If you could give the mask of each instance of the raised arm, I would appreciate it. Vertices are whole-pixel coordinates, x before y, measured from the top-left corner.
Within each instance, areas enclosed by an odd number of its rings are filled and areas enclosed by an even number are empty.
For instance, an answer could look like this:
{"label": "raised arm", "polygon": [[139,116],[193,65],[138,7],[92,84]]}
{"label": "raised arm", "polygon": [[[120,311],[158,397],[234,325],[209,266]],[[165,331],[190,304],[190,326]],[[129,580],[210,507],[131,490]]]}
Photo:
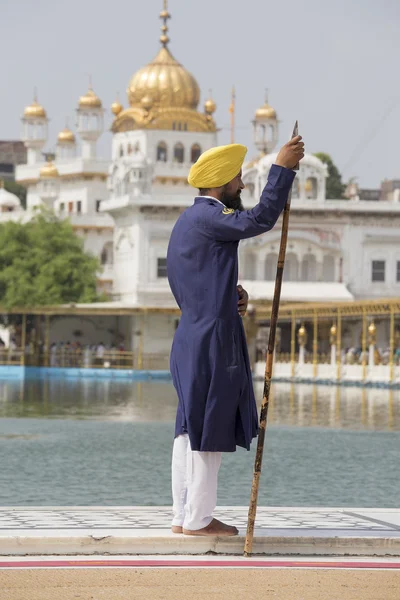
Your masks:
{"label": "raised arm", "polygon": [[261,195],[259,203],[252,210],[232,211],[219,204],[210,204],[202,214],[202,225],[211,238],[217,241],[236,241],[256,236],[272,229],[276,223],[285,206],[291,186],[295,177],[295,173],[292,169],[304,155],[304,144],[300,141],[302,137],[298,136],[283,146],[277,157],[276,162],[270,169],[267,183]]}

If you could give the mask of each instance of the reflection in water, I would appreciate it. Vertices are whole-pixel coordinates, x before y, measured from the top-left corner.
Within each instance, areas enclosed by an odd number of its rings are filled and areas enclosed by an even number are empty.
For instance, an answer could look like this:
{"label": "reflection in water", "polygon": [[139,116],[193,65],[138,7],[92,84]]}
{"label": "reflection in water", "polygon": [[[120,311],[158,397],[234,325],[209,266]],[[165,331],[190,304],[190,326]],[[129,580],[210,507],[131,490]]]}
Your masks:
{"label": "reflection in water", "polygon": [[[0,455],[3,463],[0,472],[0,506],[82,505],[169,505],[171,501],[170,484],[170,463],[177,398],[171,383],[118,381],[111,379],[49,379],[43,381],[0,381]],[[275,384],[273,388],[268,417],[269,421],[259,497],[259,505],[282,506],[398,506],[400,473],[398,456],[400,423],[400,392],[380,389],[346,388],[297,384]],[[249,452],[242,450],[224,455],[219,478],[218,503],[222,505],[248,505],[256,443]],[[256,383],[256,396],[261,404],[263,383]]]}
{"label": "reflection in water", "polygon": [[[365,429],[381,431],[400,431],[400,390],[330,386],[319,386],[304,384],[279,383],[274,385],[274,393],[269,407],[268,420],[269,424],[302,427],[310,426],[361,430]],[[261,397],[262,393],[263,383],[257,381],[255,388],[257,398]]]}
{"label": "reflection in water", "polygon": [[[50,378],[42,380],[12,381],[0,381],[0,417],[72,418],[152,422],[174,420],[177,400],[175,391],[171,383],[118,381],[111,379],[64,379]],[[319,386],[304,384],[279,383],[272,386],[268,417],[269,424],[302,427],[316,427],[400,431],[400,390],[330,386]],[[264,382],[255,382],[256,398],[261,402]]]}

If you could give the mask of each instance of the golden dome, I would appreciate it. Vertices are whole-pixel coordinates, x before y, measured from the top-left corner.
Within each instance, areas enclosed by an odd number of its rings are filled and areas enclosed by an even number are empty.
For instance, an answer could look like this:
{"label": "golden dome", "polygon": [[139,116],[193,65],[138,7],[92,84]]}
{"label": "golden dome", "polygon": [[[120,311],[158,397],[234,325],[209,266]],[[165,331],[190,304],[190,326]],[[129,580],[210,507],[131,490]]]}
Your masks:
{"label": "golden dome", "polygon": [[80,97],[79,102],[79,108],[100,108],[102,107],[102,103],[100,99],[94,92],[91,88],[89,88],[86,94]]}
{"label": "golden dome", "polygon": [[206,113],[209,114],[213,114],[216,110],[216,104],[212,98],[211,97],[207,100],[206,101],[204,107]]}
{"label": "golden dome", "polygon": [[256,119],[276,119],[277,117],[276,111],[266,102],[265,102],[263,106],[262,106],[256,111],[255,116]]}
{"label": "golden dome", "polygon": [[73,144],[75,143],[75,136],[73,132],[67,127],[65,127],[58,135],[58,143]]}
{"label": "golden dome", "polygon": [[24,110],[24,117],[32,118],[36,117],[45,118],[47,117],[45,109],[37,102],[36,97],[30,106],[29,104]]}
{"label": "golden dome", "polygon": [[210,113],[197,112],[197,108],[200,97],[200,89],[195,79],[172,55],[167,47],[169,40],[167,22],[170,17],[167,5],[167,0],[164,0],[164,9],[160,14],[163,24],[161,28],[162,34],[160,38],[162,47],[154,60],[134,74],[129,83],[127,93],[130,106],[117,114],[112,126],[113,133],[130,131],[140,129],[174,130],[204,132],[216,132],[216,124]]}
{"label": "golden dome", "polygon": [[112,102],[111,109],[112,113],[116,116],[123,110],[123,106],[122,105],[117,98],[113,103]]}
{"label": "golden dome", "polygon": [[40,178],[43,179],[50,179],[57,178],[59,175],[58,171],[53,163],[49,160],[46,165],[43,166],[40,171]]}
{"label": "golden dome", "polygon": [[153,107],[174,107],[196,109],[198,105],[200,96],[200,89],[194,77],[173,57],[168,48],[163,46],[153,61],[138,71],[131,79],[129,83],[127,92],[129,101],[131,106],[140,106],[142,101],[146,96],[150,96],[153,103]]}

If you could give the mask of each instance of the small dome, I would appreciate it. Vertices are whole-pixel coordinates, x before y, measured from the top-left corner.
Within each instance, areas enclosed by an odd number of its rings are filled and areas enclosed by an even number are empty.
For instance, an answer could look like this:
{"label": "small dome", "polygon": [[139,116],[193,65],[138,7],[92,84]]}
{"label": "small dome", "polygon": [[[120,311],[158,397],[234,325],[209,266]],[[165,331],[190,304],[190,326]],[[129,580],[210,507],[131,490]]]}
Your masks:
{"label": "small dome", "polygon": [[58,135],[57,139],[59,144],[74,144],[75,142],[75,136],[73,132],[67,127],[65,127]]}
{"label": "small dome", "polygon": [[216,104],[212,98],[208,98],[210,99],[206,100],[204,107],[206,113],[209,114],[213,114],[216,110],[217,107]]}
{"label": "small dome", "polygon": [[122,112],[123,108],[122,104],[120,103],[118,99],[117,99],[112,103],[111,108],[111,110],[114,115],[117,116]]}
{"label": "small dome", "polygon": [[86,94],[80,97],[79,102],[79,108],[100,108],[102,107],[102,103],[100,99],[94,92],[90,87]]}
{"label": "small dome", "polygon": [[59,175],[58,171],[54,164],[50,161],[48,161],[47,164],[42,167],[40,171],[40,178],[43,179],[53,179],[58,177]]}
{"label": "small dome", "polygon": [[36,99],[32,102],[32,104],[27,106],[24,110],[24,117],[33,118],[47,118],[46,112],[44,108],[38,103]]}
{"label": "small dome", "polygon": [[150,110],[151,106],[152,108],[153,102],[152,97],[149,95],[145,95],[141,100],[141,106],[146,110]]}
{"label": "small dome", "polygon": [[4,188],[4,182],[0,179],[0,206],[3,206],[7,208],[15,208],[20,207],[21,203],[19,197],[11,193]]}
{"label": "small dome", "polygon": [[255,116],[256,119],[276,119],[277,117],[276,111],[266,102],[265,102],[263,106],[262,106],[256,111]]}

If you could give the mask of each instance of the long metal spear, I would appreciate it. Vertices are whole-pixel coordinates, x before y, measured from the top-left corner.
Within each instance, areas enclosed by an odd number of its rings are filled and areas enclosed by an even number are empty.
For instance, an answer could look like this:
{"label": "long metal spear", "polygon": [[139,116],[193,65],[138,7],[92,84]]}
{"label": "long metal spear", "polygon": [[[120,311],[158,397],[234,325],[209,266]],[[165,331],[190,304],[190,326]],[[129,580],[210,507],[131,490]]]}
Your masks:
{"label": "long metal spear", "polygon": [[[244,556],[251,556],[252,550],[260,478],[266,431],[272,373],[274,351],[282,283],[286,251],[289,223],[292,189],[290,189],[283,214],[282,230],[274,293],[271,312],[270,329],[266,361],[263,397],[260,415],[260,423],[252,486],[250,503],[248,515],[248,522],[244,552]],[[298,122],[296,121],[293,131],[292,138],[298,135]],[[298,170],[299,164],[294,169]]]}

